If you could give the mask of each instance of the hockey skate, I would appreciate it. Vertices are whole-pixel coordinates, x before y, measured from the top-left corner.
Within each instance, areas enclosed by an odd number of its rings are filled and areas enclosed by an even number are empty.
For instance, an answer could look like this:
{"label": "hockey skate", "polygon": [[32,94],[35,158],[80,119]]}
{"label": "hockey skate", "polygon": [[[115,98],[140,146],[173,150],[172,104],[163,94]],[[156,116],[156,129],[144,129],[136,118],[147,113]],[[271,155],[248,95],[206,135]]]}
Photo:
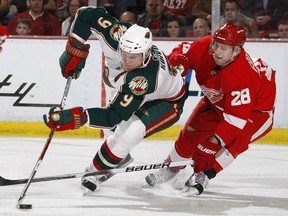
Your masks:
{"label": "hockey skate", "polygon": [[[114,175],[116,174],[106,174],[108,175],[103,175],[87,176],[83,176],[81,179],[81,185],[82,195],[85,196],[90,192],[94,192],[97,188],[99,184],[104,182],[106,181]],[[129,153],[124,159],[120,161],[120,163],[114,168],[119,168],[124,167],[128,165],[133,162],[133,159]],[[85,172],[89,172],[89,171],[86,167]]]}
{"label": "hockey skate", "polygon": [[193,196],[202,194],[204,190],[207,186],[209,181],[209,179],[206,174],[205,174],[202,172],[198,173],[193,173],[191,177],[186,181],[185,185],[180,194],[183,196],[187,197],[188,196]]}
{"label": "hockey skate", "polygon": [[[172,168],[162,168],[158,171],[154,173],[151,173],[145,177],[145,179],[148,185],[152,187],[157,184],[161,184],[166,182],[170,180],[174,177],[176,176],[179,171],[179,168],[174,167]],[[146,187],[145,185],[144,187]]]}
{"label": "hockey skate", "polygon": [[[82,195],[85,196],[86,196],[89,191],[94,192],[96,190],[99,183],[99,179],[98,176],[86,176],[88,177],[83,176],[81,179],[81,187]],[[86,170],[85,168],[85,172],[88,172],[87,168]]]}

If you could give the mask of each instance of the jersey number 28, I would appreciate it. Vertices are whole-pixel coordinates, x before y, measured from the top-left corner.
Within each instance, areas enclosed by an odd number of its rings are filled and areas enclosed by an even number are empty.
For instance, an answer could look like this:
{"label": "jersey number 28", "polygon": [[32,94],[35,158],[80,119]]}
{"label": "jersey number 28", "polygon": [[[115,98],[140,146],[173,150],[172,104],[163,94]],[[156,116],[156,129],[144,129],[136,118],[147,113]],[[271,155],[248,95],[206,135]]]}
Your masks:
{"label": "jersey number 28", "polygon": [[249,104],[251,101],[249,89],[250,88],[246,88],[240,91],[235,91],[231,92],[231,96],[235,97],[234,98],[231,102],[231,103],[232,106],[236,106],[244,104]]}

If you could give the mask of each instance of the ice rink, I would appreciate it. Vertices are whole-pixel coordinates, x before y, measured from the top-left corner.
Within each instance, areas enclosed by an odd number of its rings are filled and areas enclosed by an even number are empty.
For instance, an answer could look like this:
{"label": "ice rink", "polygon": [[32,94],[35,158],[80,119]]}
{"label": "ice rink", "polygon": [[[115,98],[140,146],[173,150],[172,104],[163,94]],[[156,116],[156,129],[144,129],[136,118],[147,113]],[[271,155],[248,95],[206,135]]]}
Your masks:
{"label": "ice rink", "polygon": [[[200,197],[181,197],[179,189],[174,188],[172,182],[153,188],[142,188],[144,178],[150,171],[144,171],[118,174],[100,186],[95,193],[85,197],[81,194],[79,178],[39,183],[32,183],[28,189],[26,198],[23,203],[33,204],[33,208],[29,210],[21,210],[14,208],[25,184],[9,186],[0,186],[0,216],[7,216],[51,216],[133,216],[158,216],[163,215],[167,216],[202,215],[239,215],[243,216],[254,215],[269,215],[273,216],[288,215],[288,146],[275,145],[253,144],[248,151],[238,157],[236,161],[211,181],[206,190]],[[51,143],[35,177],[39,177],[62,174],[82,172],[89,163],[104,140],[98,139],[80,139],[54,138]],[[5,178],[10,179],[28,178],[45,144],[46,138],[24,137],[0,137],[0,175]],[[134,159],[133,165],[138,165],[162,162],[167,155],[173,145],[173,141],[157,141],[145,140],[135,147],[131,153]],[[177,179],[180,185],[189,177],[191,168],[186,168]]]}

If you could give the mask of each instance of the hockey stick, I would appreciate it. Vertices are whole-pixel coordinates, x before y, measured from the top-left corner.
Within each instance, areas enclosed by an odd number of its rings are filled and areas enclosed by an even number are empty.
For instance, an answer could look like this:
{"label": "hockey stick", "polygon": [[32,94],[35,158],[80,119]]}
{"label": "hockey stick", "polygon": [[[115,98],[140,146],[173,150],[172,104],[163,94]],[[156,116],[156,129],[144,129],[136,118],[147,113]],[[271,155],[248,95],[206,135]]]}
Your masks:
{"label": "hockey stick", "polygon": [[[46,152],[53,137],[56,127],[53,127],[50,131],[49,135],[44,146],[40,155],[31,173],[29,178],[27,179],[26,184],[23,189],[21,194],[16,204],[16,208],[21,208],[21,206],[20,206],[24,199],[25,199],[26,193],[40,165],[44,157]],[[63,95],[60,105],[60,106],[61,111],[66,104],[66,101],[68,94],[72,78],[70,75],[67,80]]]}
{"label": "hockey stick", "polygon": [[92,172],[83,172],[66,174],[51,176],[37,178],[31,179],[18,179],[14,180],[6,179],[2,177],[0,177],[0,186],[5,186],[21,184],[27,183],[29,180],[29,184],[32,183],[59,180],[78,178],[84,176],[104,175],[108,174],[127,173],[138,171],[154,170],[156,169],[172,167],[179,167],[188,165],[192,164],[193,160],[189,160],[189,161],[169,162],[158,163],[145,165],[131,166],[124,168],[117,168]]}

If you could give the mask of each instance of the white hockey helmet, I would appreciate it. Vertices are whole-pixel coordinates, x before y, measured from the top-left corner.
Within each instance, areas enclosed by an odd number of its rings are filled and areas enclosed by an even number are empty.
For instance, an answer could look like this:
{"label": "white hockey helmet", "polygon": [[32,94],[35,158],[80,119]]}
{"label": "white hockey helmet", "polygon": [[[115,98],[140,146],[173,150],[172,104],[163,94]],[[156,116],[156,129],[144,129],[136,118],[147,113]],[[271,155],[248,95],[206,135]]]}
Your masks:
{"label": "white hockey helmet", "polygon": [[142,27],[136,24],[134,24],[122,35],[119,41],[119,46],[118,48],[122,51],[133,54],[142,53],[143,57],[143,63],[142,67],[145,67],[148,63],[151,57],[150,48],[151,50],[152,44],[152,35],[151,31],[147,28]]}

